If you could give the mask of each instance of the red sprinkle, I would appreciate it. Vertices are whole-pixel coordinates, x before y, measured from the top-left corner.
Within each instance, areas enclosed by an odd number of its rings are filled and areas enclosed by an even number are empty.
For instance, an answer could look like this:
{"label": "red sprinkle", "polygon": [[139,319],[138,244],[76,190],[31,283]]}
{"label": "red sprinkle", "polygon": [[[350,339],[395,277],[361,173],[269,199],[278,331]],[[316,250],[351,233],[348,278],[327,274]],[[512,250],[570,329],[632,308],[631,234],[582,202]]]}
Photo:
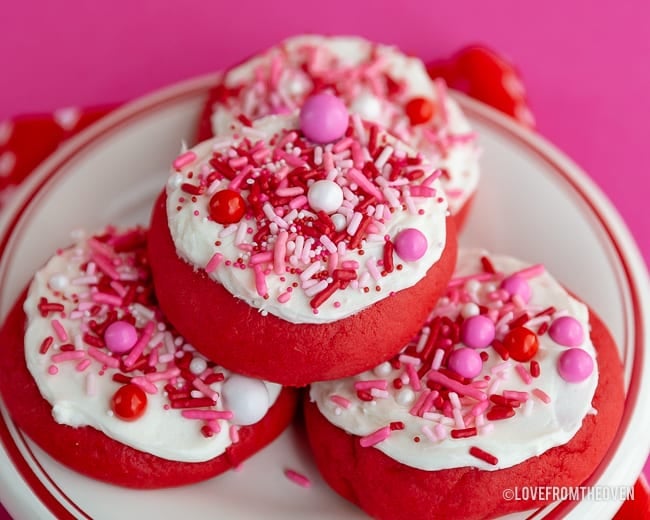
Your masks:
{"label": "red sprinkle", "polygon": [[484,271],[485,272],[493,274],[497,272],[496,271],[493,265],[487,256],[482,256],[480,260]]}
{"label": "red sprinkle", "polygon": [[497,353],[504,361],[509,359],[510,355],[508,351],[501,342],[495,339],[492,343],[492,347]]}
{"label": "red sprinkle", "polygon": [[491,454],[477,447],[473,446],[469,448],[469,453],[473,456],[491,465],[496,465],[498,462],[498,458]]}
{"label": "red sprinkle", "polygon": [[540,373],[540,367],[538,362],[534,360],[533,359],[530,363],[530,373],[533,378],[539,377]]}
{"label": "red sprinkle", "polygon": [[452,438],[457,439],[462,438],[466,438],[476,436],[478,432],[476,427],[469,427],[471,428],[457,429],[453,429],[450,433]]}
{"label": "red sprinkle", "polygon": [[384,270],[388,273],[393,272],[394,268],[394,261],[393,257],[394,247],[393,243],[389,240],[386,240],[384,247],[383,254],[383,264]]}
{"label": "red sprinkle", "polygon": [[545,322],[541,324],[537,331],[538,336],[540,336],[547,332],[547,331],[549,327],[548,322]]}
{"label": "red sprinkle", "polygon": [[46,354],[49,349],[53,343],[54,339],[52,336],[47,336],[43,341],[39,349],[40,354]]}
{"label": "red sprinkle", "polygon": [[506,406],[494,405],[491,410],[486,413],[486,418],[491,421],[501,420],[509,418],[515,415],[515,411],[512,407]]}
{"label": "red sprinkle", "polygon": [[314,309],[317,309],[341,287],[341,280],[334,280],[334,282],[320,292],[314,296],[310,302],[310,306]]}
{"label": "red sprinkle", "polygon": [[395,421],[390,423],[390,429],[394,431],[395,430],[404,430],[405,428],[405,426],[403,422],[401,421]]}

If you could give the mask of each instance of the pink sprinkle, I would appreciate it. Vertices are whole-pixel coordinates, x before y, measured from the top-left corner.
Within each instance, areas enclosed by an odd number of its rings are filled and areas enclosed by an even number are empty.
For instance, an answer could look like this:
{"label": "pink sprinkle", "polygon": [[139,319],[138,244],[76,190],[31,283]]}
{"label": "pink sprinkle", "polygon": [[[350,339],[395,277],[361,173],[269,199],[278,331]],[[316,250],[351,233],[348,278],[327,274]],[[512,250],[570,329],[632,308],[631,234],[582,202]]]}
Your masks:
{"label": "pink sprinkle", "polygon": [[133,366],[141,354],[148,343],[152,338],[155,326],[153,321],[149,321],[145,326],[143,333],[136,343],[133,347],[129,354],[124,360],[125,366],[129,367]]}
{"label": "pink sprinkle", "polygon": [[322,235],[320,238],[321,243],[325,248],[328,252],[333,254],[337,252],[337,247],[335,243],[326,235]]}
{"label": "pink sprinkle", "polygon": [[368,447],[373,446],[387,439],[390,435],[391,431],[389,426],[385,426],[366,436],[360,438],[360,445],[363,447]]}
{"label": "pink sprinkle", "polygon": [[255,284],[258,295],[263,297],[268,294],[268,290],[266,282],[266,278],[262,269],[258,264],[253,267],[255,280]]}
{"label": "pink sprinkle", "polygon": [[308,203],[308,199],[305,195],[301,195],[291,200],[288,205],[292,209],[297,209],[302,207]]}
{"label": "pink sprinkle", "polygon": [[450,390],[457,392],[458,394],[467,396],[475,399],[479,401],[483,401],[487,399],[487,395],[480,390],[468,385],[465,385],[454,380],[435,370],[431,370],[427,375],[427,378],[435,383],[439,383],[445,386]]}
{"label": "pink sprinkle", "polygon": [[120,275],[117,271],[112,264],[110,260],[101,255],[97,254],[93,256],[93,259],[99,268],[107,275],[114,280],[120,280]]}
{"label": "pink sprinkle", "polygon": [[280,197],[295,197],[303,194],[305,189],[299,186],[293,186],[295,187],[278,188],[275,193]]}
{"label": "pink sprinkle", "polygon": [[229,433],[230,439],[233,444],[237,443],[240,439],[239,434],[239,430],[237,426],[238,425],[231,425],[229,428]]}
{"label": "pink sprinkle", "polygon": [[[355,183],[364,191],[373,196],[380,202],[384,202],[384,197],[382,193],[362,172],[355,168],[348,169],[347,176],[348,180]],[[387,146],[384,150],[384,152],[390,148]],[[389,152],[392,153],[392,150]]]}
{"label": "pink sprinkle", "polygon": [[219,398],[219,394],[215,391],[210,388],[210,386],[205,383],[199,378],[195,378],[192,382],[192,385],[206,396],[216,402]]}
{"label": "pink sprinkle", "polygon": [[51,325],[56,334],[60,341],[64,342],[68,341],[68,336],[67,332],[61,323],[56,319],[52,319],[51,321]]}
{"label": "pink sprinkle", "polygon": [[405,370],[409,377],[410,384],[414,391],[420,391],[421,387],[420,380],[418,376],[414,366],[411,364],[405,364]]}
{"label": "pink sprinkle", "polygon": [[420,416],[423,405],[427,398],[431,392],[427,387],[419,396],[409,411],[409,414],[415,416]]}
{"label": "pink sprinkle", "polygon": [[105,293],[101,292],[98,292],[93,294],[91,298],[94,302],[99,303],[104,303],[112,306],[119,307],[122,305],[122,299],[118,296]]}
{"label": "pink sprinkle", "polygon": [[52,365],[48,367],[48,372],[50,375],[54,375],[58,374],[59,368],[54,365]]}
{"label": "pink sprinkle", "polygon": [[515,365],[515,369],[524,383],[526,384],[530,384],[532,382],[532,378],[528,371],[527,371],[523,365],[519,364]]}
{"label": "pink sprinkle", "polygon": [[434,356],[432,362],[432,369],[437,370],[440,368],[445,352],[442,348],[437,348],[434,354]]}
{"label": "pink sprinkle", "polygon": [[550,396],[540,389],[536,388],[532,390],[532,394],[546,404],[550,403],[552,401],[551,400]]}
{"label": "pink sprinkle", "polygon": [[434,428],[434,431],[438,439],[439,440],[440,440],[444,439],[447,435],[447,430],[442,424],[438,423]]}
{"label": "pink sprinkle", "polygon": [[330,395],[330,400],[338,406],[339,406],[344,409],[349,409],[351,405],[351,401],[342,396],[334,394],[336,395]]}
{"label": "pink sprinkle", "polygon": [[287,478],[291,481],[300,486],[304,488],[310,488],[311,484],[310,480],[305,476],[293,470],[289,469],[285,469],[284,473]]}
{"label": "pink sprinkle", "polygon": [[512,399],[517,400],[523,402],[527,401],[529,398],[529,396],[527,392],[523,392],[511,390],[504,390],[502,394],[505,399]]}
{"label": "pink sprinkle", "polygon": [[341,263],[341,267],[344,269],[351,269],[355,270],[359,268],[359,262],[355,260],[346,260]]}
{"label": "pink sprinkle", "polygon": [[86,358],[81,361],[76,365],[75,370],[81,372],[85,370],[91,363],[90,359]]}
{"label": "pink sprinkle", "polygon": [[439,396],[439,392],[436,390],[432,390],[428,395],[426,399],[422,405],[418,413],[419,416],[424,416],[424,414],[429,412],[433,406],[435,399]]}
{"label": "pink sprinkle", "polygon": [[252,165],[247,165],[229,182],[228,188],[237,192],[246,178],[253,169]]}
{"label": "pink sprinkle", "polygon": [[283,303],[283,304],[289,301],[291,297],[291,293],[290,291],[286,291],[282,293],[277,297],[278,302]]}
{"label": "pink sprinkle", "polygon": [[118,359],[108,355],[93,346],[89,346],[87,350],[88,355],[107,367],[114,368],[119,368],[120,364]]}
{"label": "pink sprinkle", "polygon": [[63,352],[56,354],[51,357],[51,360],[56,363],[59,363],[72,360],[76,360],[84,358],[86,354],[84,351],[72,350],[74,351]]}
{"label": "pink sprinkle", "polygon": [[216,420],[209,420],[205,422],[207,423],[206,424],[210,429],[213,433],[220,433],[221,429],[221,427],[218,421]]}
{"label": "pink sprinkle", "polygon": [[164,371],[148,373],[145,377],[151,382],[155,382],[163,380],[167,380],[180,375],[180,369],[177,367],[172,367]]}
{"label": "pink sprinkle", "polygon": [[184,167],[194,162],[197,158],[195,152],[191,151],[187,151],[176,158],[173,163],[174,170],[180,171]]}
{"label": "pink sprinkle", "polygon": [[437,193],[435,189],[420,185],[413,185],[409,187],[410,196],[415,197],[424,197],[428,198],[435,197]]}
{"label": "pink sprinkle", "polygon": [[449,282],[448,286],[449,288],[458,286],[463,285],[468,281],[472,280],[483,281],[488,281],[494,278],[495,275],[492,273],[485,272],[483,273],[478,273],[471,275],[454,278]]}
{"label": "pink sprinkle", "polygon": [[517,275],[522,277],[528,279],[544,274],[545,268],[543,264],[536,264],[511,274],[511,277],[517,276]]}
{"label": "pink sprinkle", "polygon": [[489,405],[489,401],[485,400],[478,403],[470,410],[471,415],[475,417],[479,416],[480,415],[486,411]]}
{"label": "pink sprinkle", "polygon": [[273,260],[273,252],[269,251],[265,251],[252,255],[250,259],[250,264],[253,265],[268,263]]}
{"label": "pink sprinkle", "polygon": [[443,174],[441,169],[437,169],[433,172],[427,177],[422,181],[421,185],[425,187],[428,187]]}
{"label": "pink sprinkle", "polygon": [[421,429],[422,433],[426,436],[425,437],[432,442],[437,442],[438,439],[429,425],[423,425]]}
{"label": "pink sprinkle", "polygon": [[401,354],[398,358],[398,360],[402,363],[411,364],[415,366],[415,367],[419,367],[422,363],[421,359],[419,358],[404,354]]}
{"label": "pink sprinkle", "polygon": [[209,274],[213,272],[217,269],[223,258],[223,254],[216,252],[210,259],[206,265],[205,268],[205,272]]}
{"label": "pink sprinkle", "polygon": [[339,257],[338,253],[336,250],[330,254],[328,258],[327,264],[327,268],[330,273],[334,273],[332,272],[338,267],[338,263]]}
{"label": "pink sprinkle", "polygon": [[321,269],[321,261],[315,261],[299,275],[300,280],[304,282],[305,281],[310,279],[314,275]]}
{"label": "pink sprinkle", "polygon": [[354,388],[357,390],[366,390],[370,389],[375,388],[382,390],[386,390],[388,387],[388,381],[384,379],[380,380],[376,380],[358,381],[354,383]]}
{"label": "pink sprinkle", "polygon": [[372,277],[375,281],[379,281],[381,278],[381,274],[378,269],[376,265],[376,262],[374,258],[369,258],[366,262],[366,267],[368,271]]}
{"label": "pink sprinkle", "polygon": [[132,383],[138,386],[147,393],[152,395],[157,393],[158,391],[157,387],[143,376],[136,376],[131,379],[131,383]]}
{"label": "pink sprinkle", "polygon": [[463,418],[460,409],[456,408],[452,408],[452,413],[454,420],[456,428],[462,429],[466,426]]}
{"label": "pink sprinkle", "polygon": [[446,83],[440,78],[435,79],[435,85],[438,101],[437,105],[440,111],[440,115],[444,125],[447,125],[449,121],[449,117],[446,104],[447,102],[447,94]]}
{"label": "pink sprinkle", "polygon": [[275,274],[282,274],[286,272],[286,267],[285,258],[287,250],[288,233],[286,230],[282,230],[278,235],[274,246],[273,255],[273,265]]}
{"label": "pink sprinkle", "polygon": [[181,415],[188,419],[208,420],[212,420],[223,419],[228,420],[232,419],[233,415],[232,411],[205,410],[191,409],[193,410],[182,410]]}

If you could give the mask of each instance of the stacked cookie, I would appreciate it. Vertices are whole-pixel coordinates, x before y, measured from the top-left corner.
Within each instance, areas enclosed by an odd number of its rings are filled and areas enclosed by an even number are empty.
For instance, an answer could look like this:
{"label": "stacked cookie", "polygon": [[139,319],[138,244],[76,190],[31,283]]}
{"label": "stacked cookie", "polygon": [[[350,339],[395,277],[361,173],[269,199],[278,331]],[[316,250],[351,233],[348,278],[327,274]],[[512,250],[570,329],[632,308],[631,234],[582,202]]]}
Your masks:
{"label": "stacked cookie", "polygon": [[[297,388],[304,388],[305,427],[317,465],[329,486],[376,518],[437,517],[489,518],[540,505],[541,501],[503,502],[504,482],[534,485],[579,485],[593,472],[613,438],[622,410],[622,371],[614,343],[599,319],[539,266],[477,250],[458,251],[457,238],[477,187],[479,150],[475,134],[443,83],[429,78],[421,62],[392,48],[349,37],[295,37],[229,70],[211,90],[199,124],[199,144],[178,154],[153,209],[149,231],[109,229],[59,253],[36,277],[27,297],[26,367],[20,353],[1,362],[21,367],[1,389],[19,425],[52,455],[85,474],[119,484],[142,487],[177,485],[209,478],[238,463],[274,438],[290,422]],[[14,344],[22,344],[22,312],[18,305],[2,333]]]}

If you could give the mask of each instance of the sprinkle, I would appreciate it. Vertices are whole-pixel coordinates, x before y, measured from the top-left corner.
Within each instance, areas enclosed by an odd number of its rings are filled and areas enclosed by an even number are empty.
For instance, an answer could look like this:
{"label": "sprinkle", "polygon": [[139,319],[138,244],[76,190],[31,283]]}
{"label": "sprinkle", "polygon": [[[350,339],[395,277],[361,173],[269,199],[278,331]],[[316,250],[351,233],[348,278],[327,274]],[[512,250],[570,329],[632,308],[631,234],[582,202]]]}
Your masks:
{"label": "sprinkle", "polygon": [[55,319],[51,319],[51,325],[56,334],[60,341],[64,342],[68,341],[68,336],[67,332],[59,320]]}
{"label": "sprinkle", "polygon": [[429,425],[423,425],[421,429],[422,433],[432,442],[437,442],[438,438]]}
{"label": "sprinkle", "polygon": [[450,433],[452,438],[456,439],[473,437],[477,435],[478,431],[476,427],[469,427],[471,428],[457,429],[453,429]]}
{"label": "sprinkle", "polygon": [[398,358],[398,360],[402,363],[411,364],[415,366],[416,368],[420,366],[422,363],[421,359],[419,358],[404,354],[401,354]]}
{"label": "sprinkle", "polygon": [[545,268],[543,264],[536,264],[511,274],[511,277],[518,276],[528,279],[536,277],[541,275],[545,273]]}
{"label": "sprinkle", "polygon": [[291,469],[284,469],[284,473],[287,478],[294,483],[304,488],[308,488],[311,487],[311,481],[305,476]]}
{"label": "sprinkle", "polygon": [[540,400],[546,404],[550,403],[551,402],[551,398],[545,392],[538,388],[534,388],[531,393]]}
{"label": "sprinkle", "polygon": [[449,389],[458,393],[458,394],[470,397],[479,401],[483,401],[487,399],[487,395],[480,390],[468,385],[465,385],[454,380],[435,370],[431,370],[427,375],[427,379],[435,383],[440,383]]}
{"label": "sprinkle", "polygon": [[91,363],[91,361],[87,358],[85,358],[78,363],[75,368],[76,371],[83,372]]}
{"label": "sprinkle", "polygon": [[496,465],[498,462],[498,458],[491,454],[477,447],[473,446],[469,448],[469,453],[473,456],[491,465]]}
{"label": "sprinkle", "polygon": [[434,356],[432,362],[432,369],[437,370],[440,368],[445,352],[442,348],[437,348],[434,354]]}
{"label": "sprinkle", "polygon": [[532,381],[531,373],[530,375],[528,372],[523,365],[519,364],[515,365],[515,369],[522,380],[525,384],[530,384]]}
{"label": "sprinkle", "polygon": [[234,444],[238,443],[240,439],[239,432],[239,428],[235,425],[231,425],[229,429],[229,435],[232,443]]}
{"label": "sprinkle", "polygon": [[118,359],[110,356],[99,350],[93,346],[89,346],[87,350],[88,355],[101,363],[106,366],[112,368],[117,368],[121,365]]}
{"label": "sprinkle", "polygon": [[434,427],[434,431],[438,439],[440,440],[444,439],[447,435],[447,429],[443,426],[444,425],[439,423]]}
{"label": "sprinkle", "polygon": [[220,252],[215,252],[208,262],[205,267],[205,272],[209,274],[213,272],[217,269],[223,258],[223,254],[219,253]]}
{"label": "sprinkle", "polygon": [[486,418],[491,421],[501,420],[509,418],[515,415],[515,412],[513,408],[508,406],[495,405],[486,413]]}
{"label": "sprinkle", "polygon": [[470,410],[471,415],[475,417],[479,416],[485,412],[489,405],[489,401],[485,400],[478,403]]}
{"label": "sprinkle", "polygon": [[194,162],[197,158],[195,152],[191,151],[187,151],[176,158],[173,162],[173,166],[176,171],[180,171],[184,167],[189,165]]}
{"label": "sprinkle", "polygon": [[51,336],[47,336],[42,342],[38,352],[41,354],[46,354],[49,349],[53,343],[55,339]]}
{"label": "sprinkle", "polygon": [[540,367],[539,363],[535,360],[530,361],[530,372],[531,376],[535,378],[539,377],[540,373]]}
{"label": "sprinkle", "polygon": [[415,416],[421,416],[421,414],[424,403],[432,391],[427,388],[418,396],[418,398],[413,405],[409,411],[409,414]]}
{"label": "sprinkle", "polygon": [[51,360],[55,363],[59,363],[72,360],[76,360],[84,358],[86,354],[82,351],[72,350],[74,351],[62,352],[51,356]]}
{"label": "sprinkle", "polygon": [[138,386],[147,393],[152,395],[158,393],[158,388],[154,384],[149,381],[143,376],[136,376],[131,379],[131,383],[132,383]]}
{"label": "sprinkle", "polygon": [[504,390],[502,394],[505,399],[512,399],[517,400],[523,402],[527,401],[529,398],[529,396],[527,392],[523,392],[511,390]]}
{"label": "sprinkle", "polygon": [[104,303],[112,306],[119,307],[122,305],[122,298],[118,297],[118,296],[105,293],[101,292],[97,292],[92,295],[91,298],[94,302],[99,303]]}
{"label": "sprinkle", "polygon": [[457,408],[453,408],[452,411],[454,422],[457,428],[465,428],[465,423],[462,414],[461,410]]}
{"label": "sprinkle", "polygon": [[406,373],[408,374],[410,384],[414,391],[418,392],[421,388],[421,383],[414,366],[412,364],[407,363],[405,366]]}
{"label": "sprinkle", "polygon": [[216,402],[219,398],[219,394],[211,388],[199,378],[195,378],[192,382],[193,386],[200,391],[205,395],[211,399]]}
{"label": "sprinkle", "polygon": [[153,336],[154,326],[154,321],[149,321],[145,326],[143,332],[141,336],[131,350],[128,355],[124,360],[125,366],[129,368],[133,366],[144,350],[145,347]]}
{"label": "sprinkle", "polygon": [[357,184],[359,187],[361,189],[370,195],[376,198],[378,202],[383,202],[384,198],[381,191],[373,184],[371,182],[362,172],[355,168],[351,168],[347,173],[348,180]]}
{"label": "sprinkle", "polygon": [[388,381],[384,379],[380,380],[374,380],[358,381],[354,383],[354,388],[357,390],[366,390],[374,388],[382,390],[386,390],[388,387]]}
{"label": "sprinkle", "polygon": [[182,410],[181,413],[182,416],[188,419],[211,420],[223,419],[228,420],[232,419],[233,415],[232,411],[204,410]]}
{"label": "sprinkle", "polygon": [[391,430],[389,426],[385,426],[366,436],[360,438],[360,445],[363,447],[368,447],[373,446],[387,439],[390,435]]}
{"label": "sprinkle", "polygon": [[349,409],[351,405],[351,401],[339,395],[330,395],[330,400],[337,405],[344,409]]}

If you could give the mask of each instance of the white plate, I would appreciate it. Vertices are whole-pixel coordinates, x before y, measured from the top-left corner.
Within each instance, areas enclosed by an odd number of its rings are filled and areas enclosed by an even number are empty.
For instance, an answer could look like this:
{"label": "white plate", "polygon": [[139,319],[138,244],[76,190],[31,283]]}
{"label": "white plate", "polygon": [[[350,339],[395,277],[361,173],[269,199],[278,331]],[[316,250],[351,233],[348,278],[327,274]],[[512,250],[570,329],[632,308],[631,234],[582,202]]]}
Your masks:
{"label": "white plate", "polygon": [[[589,483],[604,485],[629,485],[634,484],[649,450],[650,411],[641,404],[639,395],[650,395],[650,358],[647,351],[650,309],[647,272],[636,247],[616,211],[583,172],[549,144],[493,110],[462,97],[460,101],[480,133],[484,149],[483,180],[461,242],[543,263],[565,284],[587,301],[606,320],[619,344],[625,365],[627,399],[622,428],[605,460]],[[2,251],[0,259],[0,320],[34,272],[57,248],[68,243],[71,230],[100,228],[106,224],[147,223],[152,198],[163,186],[171,160],[175,157],[184,139],[191,143],[206,89],[215,77],[205,77],[163,90],[115,111],[66,144],[43,164],[17,193],[10,212],[0,221]],[[364,518],[363,514],[330,491],[317,475],[300,432],[293,428],[255,458],[245,463],[243,469],[198,485],[158,491],[133,491],[104,484],[82,477],[53,461],[18,431],[0,402],[0,499],[15,518],[100,518],[141,519],[155,510],[158,518],[276,518],[281,519]],[[576,519],[594,514],[611,516],[619,505],[614,502],[564,503],[552,505],[534,516],[569,514]],[[311,489],[302,489],[283,477],[285,467],[305,473],[313,482]]]}

